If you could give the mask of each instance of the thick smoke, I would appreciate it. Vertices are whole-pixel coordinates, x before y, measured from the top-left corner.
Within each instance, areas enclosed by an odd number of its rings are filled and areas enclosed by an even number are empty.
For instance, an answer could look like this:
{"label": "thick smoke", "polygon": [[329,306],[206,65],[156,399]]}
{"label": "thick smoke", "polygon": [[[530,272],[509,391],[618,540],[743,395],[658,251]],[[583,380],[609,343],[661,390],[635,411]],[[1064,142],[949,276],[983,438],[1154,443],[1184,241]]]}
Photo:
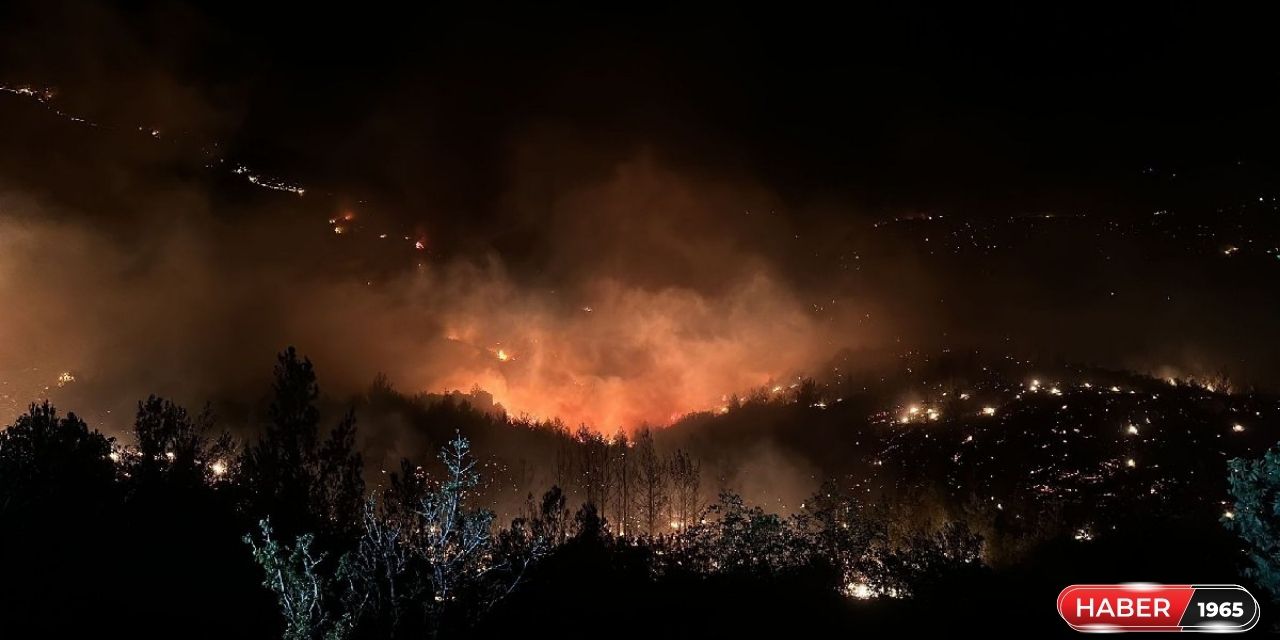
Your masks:
{"label": "thick smoke", "polygon": [[[697,215],[726,205],[686,182],[643,161],[582,192],[568,194],[551,216],[550,235],[564,243],[554,266],[561,274],[537,287],[519,282],[494,252],[471,259],[432,260],[396,243],[408,263],[400,272],[378,279],[315,258],[377,249],[380,238],[359,228],[336,238],[321,219],[236,215],[228,222],[201,206],[166,219],[141,217],[134,237],[124,240],[67,216],[46,214],[51,205],[5,191],[0,292],[15,303],[4,311],[6,375],[12,411],[45,386],[78,408],[113,412],[108,428],[119,429],[135,396],[155,391],[191,402],[261,393],[272,352],[291,343],[316,360],[328,391],[339,395],[360,390],[383,371],[402,389],[421,392],[483,387],[512,414],[584,423],[603,430],[669,423],[687,411],[717,409],[729,395],[806,373],[854,337],[820,321],[763,258],[733,244],[736,233]],[[75,377],[56,388],[64,371]]]}
{"label": "thick smoke", "polygon": [[[1197,300],[1230,305],[1214,278],[1196,275],[1196,265],[1132,259],[1122,251],[1070,281],[1060,278],[1062,257],[1090,228],[1048,235],[1002,257],[955,263],[922,250],[933,228],[875,231],[863,217],[819,215],[820,226],[805,222],[756,180],[669,169],[650,151],[639,150],[594,177],[556,189],[515,184],[500,199],[508,212],[472,236],[424,235],[426,251],[415,251],[402,218],[356,207],[338,235],[329,219],[342,213],[333,199],[266,192],[205,179],[145,181],[155,174],[135,165],[125,195],[145,194],[129,215],[102,220],[78,197],[68,204],[49,185],[13,182],[0,190],[0,287],[4,400],[10,416],[43,394],[97,419],[109,432],[126,429],[134,400],[156,392],[195,406],[207,401],[255,403],[265,391],[272,354],[289,344],[316,360],[326,391],[338,398],[363,390],[380,371],[407,393],[485,389],[511,414],[585,424],[602,431],[669,423],[686,412],[718,409],[731,395],[805,375],[825,375],[821,367],[841,349],[927,350],[978,347],[994,352],[1070,358],[1182,376],[1229,369],[1242,354],[1224,324],[1263,323],[1275,313],[1258,297],[1248,317],[1199,316]],[[94,176],[98,157],[58,175],[75,188],[78,176]],[[854,269],[835,270],[831,247],[853,256]],[[532,173],[516,153],[511,167],[517,177]],[[220,193],[239,189],[250,196],[231,200]],[[524,240],[509,248],[508,232]]]}
{"label": "thick smoke", "polygon": [[[728,395],[818,371],[840,349],[927,350],[980,348],[994,354],[1082,360],[1181,375],[1221,369],[1266,383],[1276,380],[1274,346],[1253,344],[1280,316],[1264,270],[1242,279],[1235,263],[1208,262],[1178,233],[1173,247],[1114,232],[1104,216],[1066,216],[1035,223],[1006,214],[1081,208],[1088,197],[1053,198],[1077,185],[1054,174],[1051,189],[1001,200],[1012,179],[1000,171],[1022,160],[980,161],[1001,148],[976,129],[954,145],[922,142],[932,118],[885,120],[919,106],[885,75],[852,99],[833,89],[846,75],[817,70],[794,79],[805,100],[712,72],[719,42],[692,28],[681,45],[704,54],[701,66],[653,49],[601,45],[587,28],[567,34],[567,44],[527,57],[524,25],[460,19],[441,26],[456,34],[420,51],[381,36],[355,61],[321,30],[276,37],[292,16],[210,15],[168,6],[120,13],[87,6],[51,11],[37,3],[6,13],[0,82],[55,86],[57,107],[100,125],[73,122],[11,93],[0,98],[0,295],[0,391],[10,416],[45,393],[118,433],[138,397],[155,391],[188,404],[260,401],[274,352],[291,343],[316,361],[325,390],[337,399],[365,388],[379,371],[408,393],[483,387],[508,411],[611,431],[721,406]],[[309,187],[304,197],[256,188],[228,171],[241,160]],[[941,225],[929,217],[958,192],[1007,209]],[[768,77],[788,79],[811,60],[792,60]],[[593,45],[600,56],[583,56],[575,38]],[[242,43],[240,29],[263,37]]]}

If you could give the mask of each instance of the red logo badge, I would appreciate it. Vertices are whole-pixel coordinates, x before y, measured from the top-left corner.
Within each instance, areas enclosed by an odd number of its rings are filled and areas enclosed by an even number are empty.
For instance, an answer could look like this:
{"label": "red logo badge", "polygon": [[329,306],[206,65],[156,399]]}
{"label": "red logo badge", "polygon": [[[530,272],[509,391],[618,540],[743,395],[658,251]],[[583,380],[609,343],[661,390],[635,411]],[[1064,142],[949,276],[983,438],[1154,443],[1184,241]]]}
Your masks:
{"label": "red logo badge", "polygon": [[1247,631],[1257,623],[1260,613],[1257,601],[1242,587],[1235,585],[1167,585],[1144,583],[1109,585],[1072,585],[1061,591],[1057,601],[1058,612],[1074,630],[1088,632],[1160,631],[1171,632],[1183,631],[1236,632]]}

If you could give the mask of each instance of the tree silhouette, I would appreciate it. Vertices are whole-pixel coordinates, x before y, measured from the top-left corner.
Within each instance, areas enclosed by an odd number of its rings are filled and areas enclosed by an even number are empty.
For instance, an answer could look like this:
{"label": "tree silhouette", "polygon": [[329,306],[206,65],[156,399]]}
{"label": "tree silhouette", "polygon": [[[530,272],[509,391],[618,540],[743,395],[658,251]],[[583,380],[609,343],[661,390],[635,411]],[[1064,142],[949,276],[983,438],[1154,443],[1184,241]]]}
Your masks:
{"label": "tree silhouette", "polygon": [[864,572],[878,591],[899,597],[914,596],[938,597],[947,595],[943,585],[960,583],[973,572],[980,568],[983,548],[983,537],[971,531],[963,522],[948,522],[933,532],[915,531],[892,548],[883,549],[868,562],[863,564]]}
{"label": "tree silhouette", "polygon": [[273,526],[289,535],[311,530],[327,536],[348,536],[358,527],[363,499],[362,465],[359,453],[354,449],[355,415],[349,411],[322,443],[320,433],[320,414],[316,404],[321,395],[310,359],[300,360],[294,348],[290,347],[279,355],[274,373],[273,394],[267,413],[268,421],[261,439],[246,449],[241,467],[256,512],[272,516]]}
{"label": "tree silhouette", "polygon": [[591,541],[598,544],[606,541],[607,524],[594,503],[585,502],[579,509],[574,518],[575,524],[575,537],[580,540]]}
{"label": "tree silhouette", "polygon": [[353,409],[348,411],[321,446],[316,457],[315,481],[312,498],[316,511],[339,532],[349,532],[358,527],[364,496],[363,466],[361,456],[356,448],[356,419]]}
{"label": "tree silhouette", "polygon": [[601,509],[608,503],[613,492],[615,476],[614,469],[616,449],[600,434],[592,431],[583,425],[576,434],[578,456],[577,457],[578,483],[582,490],[584,501],[594,505]]}
{"label": "tree silhouette", "polygon": [[139,403],[134,425],[135,449],[127,453],[124,462],[133,485],[142,486],[163,482],[173,487],[179,486],[189,488],[203,486],[208,480],[226,476],[230,471],[233,444],[230,435],[225,433],[216,439],[211,439],[210,434],[213,430],[213,416],[208,408],[193,416],[184,408],[170,401],[153,395]]}
{"label": "tree silhouette", "polygon": [[668,503],[668,477],[666,465],[656,450],[651,429],[643,429],[637,438],[636,451],[636,465],[639,495],[638,494],[640,516],[645,524],[647,533],[651,537],[656,535],[661,531],[663,515]]}
{"label": "tree silhouette", "polygon": [[629,533],[634,505],[633,486],[635,481],[634,476],[634,465],[627,434],[620,429],[615,436],[612,446],[615,451],[612,471],[613,477],[613,502],[615,529],[617,535],[624,536]]}
{"label": "tree silhouette", "polygon": [[62,512],[97,508],[111,491],[115,472],[111,457],[113,440],[91,429],[73,413],[59,418],[56,409],[47,401],[29,406],[28,412],[18,417],[14,424],[0,433],[0,519],[30,517],[24,513],[33,510]]}
{"label": "tree silhouette", "polygon": [[743,575],[770,575],[794,568],[806,562],[807,558],[796,548],[797,538],[794,531],[785,520],[775,514],[765,512],[761,508],[747,505],[740,495],[724,490],[687,535],[691,563],[705,573],[723,573]]}
{"label": "tree silhouette", "polygon": [[535,531],[539,535],[548,539],[554,544],[561,544],[567,539],[569,526],[565,495],[558,486],[552,486],[543,496],[540,503],[539,515],[533,524]]}
{"label": "tree silhouette", "polygon": [[670,505],[673,520],[681,529],[690,526],[701,512],[702,504],[700,491],[701,485],[701,465],[682,450],[678,450],[672,454],[669,464],[671,493]]}
{"label": "tree silhouette", "polygon": [[20,636],[23,621],[40,624],[41,634],[75,633],[81,616],[88,618],[105,615],[111,607],[106,598],[67,598],[62,595],[71,584],[87,593],[112,593],[114,575],[107,557],[119,493],[114,482],[115,471],[112,459],[112,440],[91,429],[73,413],[62,418],[48,401],[33,405],[8,428],[0,432],[0,568],[0,628]]}
{"label": "tree silhouette", "polygon": [[872,513],[867,505],[850,492],[843,491],[835,482],[827,481],[804,505],[802,510],[794,518],[796,526],[812,554],[830,564],[832,569],[839,572],[842,585],[863,584],[867,579],[867,563],[871,561],[875,549],[883,546],[887,541],[887,524],[881,514]]}
{"label": "tree silhouette", "polygon": [[[445,474],[434,481],[421,468],[404,461],[401,474],[393,474],[391,487],[363,504],[360,536],[335,566],[310,550],[311,536],[303,533],[291,547],[272,542],[269,530],[264,529],[261,542],[249,538],[270,587],[279,594],[281,612],[290,628],[311,636],[351,632],[364,637],[419,637],[463,628],[515,589],[527,569],[551,548],[554,532],[564,528],[564,514],[552,514],[530,522],[519,519],[495,537],[492,512],[473,506],[481,480],[468,441],[459,434],[440,451]],[[563,507],[563,497],[550,497],[546,502]],[[311,589],[309,597],[296,592],[301,589]]]}

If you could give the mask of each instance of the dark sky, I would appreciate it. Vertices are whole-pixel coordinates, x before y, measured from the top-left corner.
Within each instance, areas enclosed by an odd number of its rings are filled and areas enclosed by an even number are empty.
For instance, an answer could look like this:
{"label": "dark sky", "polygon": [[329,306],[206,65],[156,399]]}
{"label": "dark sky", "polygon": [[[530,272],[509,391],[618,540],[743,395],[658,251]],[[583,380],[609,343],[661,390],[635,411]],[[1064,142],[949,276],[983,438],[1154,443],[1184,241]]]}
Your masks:
{"label": "dark sky", "polygon": [[[0,93],[0,241],[10,242],[6,292],[32,301],[0,319],[21,346],[0,350],[0,373],[73,369],[100,382],[97,394],[132,398],[174,383],[151,359],[158,355],[203,379],[171,391],[200,400],[258,380],[242,373],[286,343],[297,343],[352,388],[384,370],[411,389],[487,386],[518,408],[604,420],[659,419],[777,377],[811,371],[840,349],[978,348],[1190,376],[1224,369],[1248,383],[1275,384],[1279,359],[1265,337],[1280,315],[1272,284],[1277,266],[1276,68],[1268,17],[1207,7],[931,6],[900,2],[878,8],[598,5],[343,6],[144,2],[112,7],[86,2],[18,2],[0,8],[0,84],[55,89],[48,103]],[[240,166],[308,189],[304,198],[252,187],[229,169]],[[60,320],[67,305],[85,305],[94,321]],[[498,347],[520,353],[513,363],[494,364]]]}
{"label": "dark sky", "polygon": [[1071,203],[1096,206],[1127,196],[1123,182],[1144,165],[1184,166],[1266,158],[1278,132],[1269,113],[1277,73],[1263,17],[1167,6],[1085,9],[1072,5],[976,9],[892,2],[891,8],[832,9],[824,6],[661,8],[638,4],[605,9],[564,4],[339,8],[261,7],[258,3],[210,3],[207,7],[146,2],[113,11],[78,3],[17,5],[4,15],[6,76],[41,79],[104,118],[123,102],[132,112],[198,129],[249,159],[418,205],[491,212],[506,182],[511,144],[540,130],[594,150],[565,173],[577,176],[645,144],[681,167],[767,176],[773,187],[798,198],[831,191],[876,206],[964,207],[973,211],[1035,209]]}

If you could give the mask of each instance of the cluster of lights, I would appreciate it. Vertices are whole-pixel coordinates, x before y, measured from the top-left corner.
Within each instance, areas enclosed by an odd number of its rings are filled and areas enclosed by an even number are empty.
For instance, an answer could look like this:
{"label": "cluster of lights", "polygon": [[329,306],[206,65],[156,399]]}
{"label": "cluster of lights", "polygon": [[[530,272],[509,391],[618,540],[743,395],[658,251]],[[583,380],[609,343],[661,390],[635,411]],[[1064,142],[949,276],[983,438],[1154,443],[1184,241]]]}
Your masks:
{"label": "cluster of lights", "polygon": [[[135,460],[141,457],[141,452],[131,446],[119,449],[113,449],[107,456],[112,463],[120,464],[126,457]],[[217,459],[207,464],[207,469],[212,475],[214,479],[223,479],[230,471],[230,467],[227,461],[223,459]],[[177,457],[175,451],[167,451],[157,455],[156,459],[171,463],[175,461]]]}
{"label": "cluster of lights", "polygon": [[[959,492],[985,489],[993,509],[1002,510],[1001,492],[1011,489],[1024,499],[1040,502],[1062,496],[1091,497],[1100,502],[1100,515],[1123,499],[1104,483],[1127,476],[1142,484],[1141,495],[1165,502],[1177,500],[1187,488],[1188,476],[1162,459],[1162,453],[1178,444],[1168,439],[1187,437],[1195,446],[1235,433],[1239,443],[1220,450],[1223,455],[1256,455],[1255,445],[1243,438],[1255,426],[1243,419],[1246,415],[1268,420],[1267,411],[1254,396],[1232,397],[1218,381],[1178,377],[1171,382],[1176,391],[1168,391],[1155,384],[1135,380],[1133,384],[1025,378],[1021,384],[993,380],[962,392],[948,392],[942,383],[931,384],[936,395],[875,414],[873,420],[887,424],[903,424],[905,428],[889,431],[886,442],[872,456],[868,477],[853,483],[858,491],[888,490],[914,480],[893,474],[881,477],[880,465],[906,470],[919,448],[954,447],[946,456],[957,466],[943,479],[951,489]],[[1013,436],[1021,440],[1038,461],[1026,469],[1028,482],[1009,487],[1000,480],[1001,451]],[[927,422],[929,404],[947,401],[947,397],[985,400],[991,404],[956,413],[944,430],[907,427]],[[1029,420],[1018,431],[989,431],[1017,424],[991,418],[989,422],[963,416],[993,416],[1006,413]],[[1101,533],[1092,523],[1074,523],[1070,535],[1084,543]],[[1239,418],[1213,430],[1214,417],[1203,412],[1229,411]],[[1236,519],[1236,513],[1224,504],[1208,512],[1227,520]],[[1128,415],[1108,433],[1104,421]],[[1095,457],[1099,440],[1103,447],[1114,447],[1111,454]],[[1207,394],[1216,394],[1214,405],[1204,405]],[[852,580],[844,591],[849,594],[860,581]],[[955,438],[939,437],[955,429]],[[1170,379],[1157,378],[1153,383],[1168,383]],[[1083,449],[1074,446],[1072,441],[1081,441]]]}
{"label": "cluster of lights", "polygon": [[[37,88],[27,85],[0,85],[0,93],[6,93],[23,98],[33,100],[58,117],[79,124],[99,128],[100,124],[60,110],[54,102],[55,92],[48,88]],[[263,174],[243,164],[236,164],[229,169],[231,174],[242,177],[251,185],[270,190],[301,196],[306,195],[307,189],[299,184]],[[161,130],[151,126],[136,125],[130,128],[153,140],[160,140],[163,135]],[[340,235],[348,233],[351,229],[350,225],[331,220],[333,234]],[[405,240],[413,243],[415,249],[421,251],[427,249],[424,239],[406,236]],[[212,167],[222,165],[223,159],[216,158],[205,166]],[[218,147],[217,142],[205,147]],[[385,238],[387,234],[382,234],[380,238]],[[207,149],[206,154],[213,154]]]}
{"label": "cluster of lights", "polygon": [[862,600],[866,600],[874,598],[876,594],[869,584],[865,582],[851,582],[846,585],[845,590],[846,595],[852,598]]}
{"label": "cluster of lights", "polygon": [[[0,92],[34,100],[59,117],[72,122],[97,128],[99,124],[83,118],[60,110],[52,103],[56,93],[51,89],[38,89],[24,85],[20,86],[0,85]],[[300,196],[305,194],[306,188],[277,179],[269,178],[253,172],[245,165],[238,165],[231,170],[233,174],[245,177],[249,183],[255,186],[278,191],[292,193]],[[163,136],[161,130],[154,127],[137,125],[133,128],[150,138],[158,140]]]}
{"label": "cluster of lights", "polygon": [[232,174],[244,176],[249,183],[255,186],[273,190],[295,194],[299,196],[305,195],[306,189],[298,185],[293,184],[277,179],[269,178],[253,172],[247,167],[243,165],[239,165],[232,169]]}
{"label": "cluster of lights", "polygon": [[917,420],[930,422],[939,420],[942,414],[936,409],[931,407],[925,408],[915,405],[911,405],[906,410],[905,414],[901,417],[900,422],[906,424]]}

